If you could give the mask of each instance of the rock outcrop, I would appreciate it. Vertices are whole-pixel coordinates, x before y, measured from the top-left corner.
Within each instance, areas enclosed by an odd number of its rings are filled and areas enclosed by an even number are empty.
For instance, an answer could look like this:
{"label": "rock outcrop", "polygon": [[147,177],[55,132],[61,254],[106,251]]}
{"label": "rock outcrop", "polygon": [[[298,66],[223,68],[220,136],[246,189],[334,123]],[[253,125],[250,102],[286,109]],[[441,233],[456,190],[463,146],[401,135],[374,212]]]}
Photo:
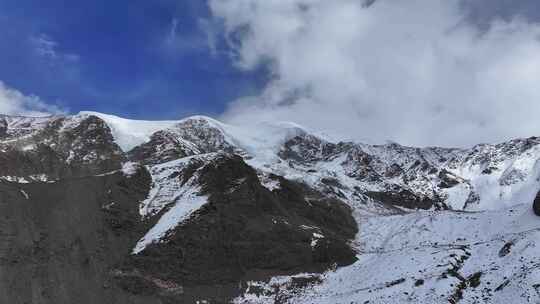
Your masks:
{"label": "rock outcrop", "polygon": [[533,210],[536,215],[540,216],[540,193],[539,191],[535,198],[533,202]]}
{"label": "rock outcrop", "polygon": [[8,124],[7,120],[4,118],[0,118],[0,138],[3,138],[7,136]]}
{"label": "rock outcrop", "polygon": [[0,176],[11,178],[15,180],[29,180],[49,181],[67,178],[101,174],[119,169],[126,158],[121,150],[115,142],[110,129],[104,121],[94,116],[87,117],[75,118],[66,117],[52,118],[40,127],[35,129],[30,125],[24,125],[26,131],[20,135],[16,132],[12,132],[11,139],[0,143]]}
{"label": "rock outcrop", "polygon": [[[169,292],[168,296],[181,302],[191,302],[202,298],[212,303],[221,303],[224,299],[238,295],[245,281],[257,279],[270,279],[273,275],[323,271],[335,265],[341,266],[351,264],[356,260],[355,253],[347,243],[357,232],[356,224],[347,205],[334,199],[328,199],[304,185],[278,178],[280,187],[271,191],[261,184],[255,170],[245,164],[241,157],[229,154],[219,154],[208,162],[198,163],[190,172],[197,171],[202,188],[201,195],[208,195],[208,202],[187,220],[172,230],[164,240],[150,245],[138,254],[132,256],[118,273],[137,274],[136,276],[121,276],[123,280],[130,279],[143,285],[150,293],[156,291],[156,284],[150,280],[141,280],[141,276],[156,278],[173,286],[182,287],[183,293]],[[190,178],[188,174],[178,174],[178,184]],[[157,294],[168,294],[163,290],[157,289]]]}

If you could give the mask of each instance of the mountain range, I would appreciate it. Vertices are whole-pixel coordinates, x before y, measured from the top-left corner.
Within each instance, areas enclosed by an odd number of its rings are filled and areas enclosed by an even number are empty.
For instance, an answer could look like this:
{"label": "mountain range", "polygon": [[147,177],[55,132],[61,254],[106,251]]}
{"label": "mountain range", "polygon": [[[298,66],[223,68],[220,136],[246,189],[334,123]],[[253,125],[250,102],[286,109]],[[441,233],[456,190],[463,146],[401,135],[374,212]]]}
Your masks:
{"label": "mountain range", "polygon": [[342,303],[538,303],[540,299],[540,250],[536,245],[540,235],[540,221],[531,207],[540,187],[540,137],[516,139],[497,144],[480,144],[470,148],[408,147],[393,142],[380,145],[337,141],[290,122],[267,122],[247,127],[229,125],[201,115],[177,121],[139,121],[93,112],[45,117],[0,116],[0,303]]}

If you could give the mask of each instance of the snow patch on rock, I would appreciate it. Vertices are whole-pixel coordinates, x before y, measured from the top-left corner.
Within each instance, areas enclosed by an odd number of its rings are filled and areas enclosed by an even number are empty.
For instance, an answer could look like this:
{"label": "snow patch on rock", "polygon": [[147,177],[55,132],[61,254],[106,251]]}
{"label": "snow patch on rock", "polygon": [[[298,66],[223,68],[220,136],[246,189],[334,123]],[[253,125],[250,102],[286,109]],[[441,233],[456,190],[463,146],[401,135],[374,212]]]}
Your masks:
{"label": "snow patch on rock", "polygon": [[155,121],[133,120],[123,118],[116,116],[96,112],[84,111],[77,115],[82,117],[95,116],[103,120],[109,127],[116,142],[121,148],[122,150],[126,152],[139,145],[149,140],[151,135],[156,132],[167,128],[178,122],[176,121]]}
{"label": "snow patch on rock", "polygon": [[122,165],[122,169],[121,170],[125,177],[130,177],[134,175],[138,172],[139,168],[140,165],[138,163],[134,162],[127,162]]}
{"label": "snow patch on rock", "polygon": [[164,208],[172,202],[177,200],[184,192],[187,185],[191,184],[195,186],[197,177],[195,172],[192,178],[183,185],[176,177],[177,174],[181,172],[192,162],[203,160],[208,160],[213,158],[218,154],[214,153],[205,154],[192,156],[179,159],[149,167],[149,171],[152,177],[152,185],[147,199],[140,204],[139,213],[144,218],[157,214]]}
{"label": "snow patch on rock", "polygon": [[151,228],[142,239],[139,240],[132,252],[132,254],[137,254],[144,250],[149,245],[153,243],[159,242],[171,231],[179,225],[185,220],[191,216],[191,214],[207,203],[207,196],[200,196],[200,188],[193,185],[187,185],[176,198],[173,206],[161,216],[156,225]]}

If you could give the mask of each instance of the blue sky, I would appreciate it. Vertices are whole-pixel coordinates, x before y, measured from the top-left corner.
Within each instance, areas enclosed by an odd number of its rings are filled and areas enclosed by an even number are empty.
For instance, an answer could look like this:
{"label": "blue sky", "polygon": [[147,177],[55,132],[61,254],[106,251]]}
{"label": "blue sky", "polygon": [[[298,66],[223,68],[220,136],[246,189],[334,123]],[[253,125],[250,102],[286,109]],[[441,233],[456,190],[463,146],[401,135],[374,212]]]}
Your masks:
{"label": "blue sky", "polygon": [[[72,112],[91,110],[117,114],[131,118],[165,119],[176,118],[196,113],[214,115],[222,113],[229,102],[243,96],[258,94],[268,82],[268,72],[260,69],[243,71],[233,66],[228,47],[218,38],[214,49],[209,47],[206,29],[211,17],[206,2],[202,0],[114,0],[76,1],[54,0],[0,0],[0,80],[27,95],[33,94],[50,103],[54,103]],[[485,25],[495,17],[507,18],[518,15],[534,20],[538,19],[538,0],[467,0],[472,21]]]}
{"label": "blue sky", "polygon": [[208,47],[205,25],[209,12],[204,0],[171,0],[135,1],[119,0],[73,1],[51,0],[44,1],[28,0],[0,0],[0,70],[0,80],[26,94],[34,94],[49,102],[56,103],[72,112],[83,110],[93,110],[119,114],[129,117],[156,119],[178,117],[196,113],[217,114],[223,111],[226,102],[241,96],[257,92],[264,83],[264,74],[255,72],[243,72],[233,67],[229,57]]}

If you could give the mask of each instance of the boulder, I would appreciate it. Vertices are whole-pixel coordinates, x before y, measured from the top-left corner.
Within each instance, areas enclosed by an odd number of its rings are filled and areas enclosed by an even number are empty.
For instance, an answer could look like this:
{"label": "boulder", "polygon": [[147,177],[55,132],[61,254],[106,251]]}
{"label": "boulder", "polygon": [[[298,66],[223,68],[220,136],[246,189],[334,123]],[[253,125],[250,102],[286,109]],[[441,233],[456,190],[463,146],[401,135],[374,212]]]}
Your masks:
{"label": "boulder", "polygon": [[8,124],[6,120],[4,119],[0,119],[0,138],[7,136]]}
{"label": "boulder", "polygon": [[533,205],[533,210],[536,215],[540,216],[540,192],[538,192],[534,200]]}

